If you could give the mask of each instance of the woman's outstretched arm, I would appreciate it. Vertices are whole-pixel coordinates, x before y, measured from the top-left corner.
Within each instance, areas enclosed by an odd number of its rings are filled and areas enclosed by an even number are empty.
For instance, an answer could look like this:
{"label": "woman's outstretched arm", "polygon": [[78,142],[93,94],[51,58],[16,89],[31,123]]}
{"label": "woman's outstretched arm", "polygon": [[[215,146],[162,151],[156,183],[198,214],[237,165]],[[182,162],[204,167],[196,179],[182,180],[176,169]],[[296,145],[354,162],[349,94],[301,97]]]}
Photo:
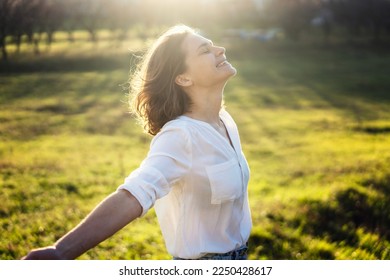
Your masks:
{"label": "woman's outstretched arm", "polygon": [[141,215],[142,211],[142,207],[136,198],[132,194],[125,190],[118,190],[103,200],[81,223],[56,242],[53,246],[33,250],[23,258],[27,260],[32,259],[74,259],[76,258],[106,239],[111,236],[132,221]]}

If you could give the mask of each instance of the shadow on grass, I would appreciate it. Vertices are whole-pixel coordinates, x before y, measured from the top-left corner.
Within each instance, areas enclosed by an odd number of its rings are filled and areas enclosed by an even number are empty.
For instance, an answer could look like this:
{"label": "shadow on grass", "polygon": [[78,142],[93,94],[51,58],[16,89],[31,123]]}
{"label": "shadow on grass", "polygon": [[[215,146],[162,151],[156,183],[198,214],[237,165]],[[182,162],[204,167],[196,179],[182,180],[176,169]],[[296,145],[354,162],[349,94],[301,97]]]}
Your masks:
{"label": "shadow on grass", "polygon": [[309,249],[301,239],[297,236],[289,236],[289,234],[283,232],[282,228],[275,223],[272,228],[266,233],[253,233],[249,240],[250,248],[250,252],[256,256],[256,259],[287,260],[309,259],[328,260],[335,259],[334,253],[330,249],[324,248]]}
{"label": "shadow on grass", "polygon": [[329,239],[333,242],[343,242],[351,246],[357,246],[359,242],[359,237],[356,232],[359,227],[367,231],[378,235],[385,240],[390,241],[390,204],[390,175],[380,179],[368,180],[362,183],[363,186],[372,190],[375,194],[374,196],[370,192],[353,187],[350,187],[335,194],[333,198],[329,202],[309,201],[305,202],[305,208],[304,215],[298,218],[294,221],[301,226],[304,233]]}
{"label": "shadow on grass", "polygon": [[[309,239],[323,240],[337,247],[340,243],[344,247],[348,247],[353,251],[358,250],[363,253],[353,258],[361,259],[368,254],[378,259],[390,259],[390,253],[387,245],[390,241],[390,173],[381,177],[364,180],[359,187],[349,187],[336,193],[328,201],[320,201],[310,200],[300,202],[298,213],[292,220],[285,219],[281,214],[267,215],[273,225],[268,231],[253,233],[250,239],[255,255],[261,257],[269,259],[336,259],[335,253],[329,248],[309,248],[301,237],[306,235]],[[290,233],[295,230],[294,234]]]}
{"label": "shadow on grass", "polygon": [[0,73],[6,74],[29,73],[56,72],[75,72],[98,71],[104,72],[105,71],[110,71],[118,69],[122,69],[126,70],[129,69],[133,55],[129,53],[130,54],[104,55],[84,55],[67,57],[59,55],[54,57],[36,57],[28,59],[19,59],[12,61],[4,62],[0,62]]}
{"label": "shadow on grass", "polygon": [[390,126],[384,126],[380,127],[372,126],[365,126],[361,127],[356,127],[355,129],[356,131],[360,131],[369,134],[374,135],[381,134],[385,134],[390,133]]}
{"label": "shadow on grass", "polygon": [[[332,107],[341,109],[358,120],[364,120],[377,119],[379,112],[385,111],[385,106],[390,100],[390,81],[388,77],[390,73],[388,66],[390,59],[390,51],[369,46],[362,48],[343,46],[335,46],[328,49],[324,48],[303,46],[299,48],[284,49],[277,46],[273,49],[264,46],[256,48],[255,44],[246,46],[247,53],[239,54],[239,48],[233,50],[233,55],[239,67],[239,72],[244,84],[253,86],[254,90],[249,96],[255,103],[265,107],[283,107],[297,110],[304,109],[309,106],[313,108]],[[252,63],[253,59],[259,63]]]}

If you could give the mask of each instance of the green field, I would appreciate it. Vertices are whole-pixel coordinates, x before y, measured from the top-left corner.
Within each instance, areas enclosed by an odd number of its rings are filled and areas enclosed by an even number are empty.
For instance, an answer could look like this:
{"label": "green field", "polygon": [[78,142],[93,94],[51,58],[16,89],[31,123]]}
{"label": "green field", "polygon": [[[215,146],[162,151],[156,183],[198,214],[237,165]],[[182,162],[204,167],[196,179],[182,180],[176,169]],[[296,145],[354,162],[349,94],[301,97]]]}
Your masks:
{"label": "green field", "polygon": [[[238,75],[228,83],[225,93],[225,104],[239,126],[243,148],[251,168],[249,191],[254,226],[250,240],[250,259],[390,259],[390,68],[390,53],[384,49],[368,46],[353,47],[343,44],[336,44],[325,47],[302,43],[288,43],[276,42],[267,44],[234,41],[226,43],[228,59],[238,68]],[[132,58],[129,50],[139,50],[144,44],[138,39],[127,43],[113,44],[102,41],[95,45],[82,41],[71,43],[60,40],[39,56],[33,56],[28,45],[23,45],[21,54],[16,57],[10,47],[11,63],[0,65],[0,220],[1,229],[0,259],[18,259],[35,247],[49,245],[73,227],[103,198],[114,190],[132,170],[138,166],[147,153],[151,138],[146,135],[127,112],[126,101],[126,83]],[[169,259],[153,209],[143,218],[138,220],[84,255],[79,259]]]}

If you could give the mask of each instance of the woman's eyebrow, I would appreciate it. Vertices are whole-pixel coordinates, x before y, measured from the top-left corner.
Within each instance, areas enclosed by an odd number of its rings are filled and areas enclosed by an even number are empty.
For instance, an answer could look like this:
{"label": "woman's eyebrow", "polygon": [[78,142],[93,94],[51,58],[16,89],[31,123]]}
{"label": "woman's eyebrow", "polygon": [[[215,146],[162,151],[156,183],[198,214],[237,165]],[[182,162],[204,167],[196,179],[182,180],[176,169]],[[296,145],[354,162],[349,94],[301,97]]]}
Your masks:
{"label": "woman's eyebrow", "polygon": [[213,42],[210,40],[208,40],[208,41],[201,44],[197,49],[198,50],[203,47],[206,46],[213,45]]}

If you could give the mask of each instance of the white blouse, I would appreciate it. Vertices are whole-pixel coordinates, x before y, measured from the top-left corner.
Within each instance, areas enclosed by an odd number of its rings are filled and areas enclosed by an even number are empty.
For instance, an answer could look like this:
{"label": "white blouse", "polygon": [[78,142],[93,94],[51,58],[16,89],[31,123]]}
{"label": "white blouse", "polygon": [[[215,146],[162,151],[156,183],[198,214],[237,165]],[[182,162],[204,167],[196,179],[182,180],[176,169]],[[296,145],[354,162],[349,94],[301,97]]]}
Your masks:
{"label": "white blouse", "polygon": [[157,135],[153,138],[148,155],[139,168],[132,172],[118,189],[124,189],[130,192],[140,203],[143,209],[142,216],[154,205],[168,252],[175,257],[190,259],[198,258],[208,253],[226,253],[247,243],[252,225],[247,192],[247,188],[249,177],[249,168],[242,151],[237,126],[228,112],[222,110],[219,115],[225,125],[233,146],[208,123],[183,116],[167,123]]}

